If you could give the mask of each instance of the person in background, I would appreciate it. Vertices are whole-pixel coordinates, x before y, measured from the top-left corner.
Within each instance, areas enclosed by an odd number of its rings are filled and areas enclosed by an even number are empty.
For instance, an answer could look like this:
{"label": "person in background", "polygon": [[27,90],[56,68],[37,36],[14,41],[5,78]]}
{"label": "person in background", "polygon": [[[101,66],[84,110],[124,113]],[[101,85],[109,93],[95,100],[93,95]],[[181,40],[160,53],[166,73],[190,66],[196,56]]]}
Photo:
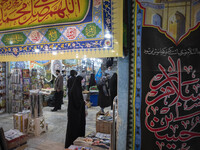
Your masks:
{"label": "person in background", "polygon": [[111,98],[111,110],[113,110],[113,101],[114,99],[117,95],[117,73],[114,73],[109,82],[109,86]]}
{"label": "person in background", "polygon": [[100,82],[97,86],[99,90],[98,102],[98,106],[102,107],[101,108],[101,112],[102,114],[104,113],[104,109],[105,107],[109,107],[111,104],[110,98],[110,94],[108,85],[108,81],[107,77],[103,76]]}
{"label": "person in background", "polygon": [[96,85],[95,74],[91,74],[90,81],[89,80],[89,85],[88,89],[91,89],[89,88]]}
{"label": "person in background", "polygon": [[62,70],[62,76],[65,77],[66,77],[66,70]]}
{"label": "person in background", "polygon": [[55,81],[55,87],[54,85],[55,93],[55,105],[54,109],[50,110],[52,111],[56,111],[61,109],[62,102],[63,96],[63,76],[60,74],[60,70],[56,70],[56,73],[57,77]]}
{"label": "person in background", "polygon": [[65,148],[67,148],[71,145],[73,145],[74,140],[75,140],[79,137],[84,137],[85,135],[86,116],[85,111],[85,104],[82,93],[82,87],[81,82],[83,79],[83,77],[79,76],[75,77],[74,71],[73,74],[71,78],[71,82],[73,78],[73,84],[69,84],[72,85],[70,90],[69,88],[69,94],[68,113],[68,119],[67,130],[66,135]]}
{"label": "person in background", "polygon": [[106,76],[110,79],[112,75],[112,68],[110,67],[109,66],[107,70],[105,70],[105,72]]}
{"label": "person in background", "polygon": [[79,75],[83,77],[82,84],[82,86],[83,92],[86,88],[86,73],[84,69],[81,74]]}

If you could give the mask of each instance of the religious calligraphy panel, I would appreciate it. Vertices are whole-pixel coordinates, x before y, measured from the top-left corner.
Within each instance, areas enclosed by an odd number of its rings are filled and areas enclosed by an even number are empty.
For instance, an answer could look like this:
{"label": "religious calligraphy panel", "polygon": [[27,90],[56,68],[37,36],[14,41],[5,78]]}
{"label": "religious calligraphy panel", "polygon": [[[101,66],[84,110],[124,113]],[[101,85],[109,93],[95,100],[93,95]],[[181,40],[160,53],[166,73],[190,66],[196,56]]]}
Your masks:
{"label": "religious calligraphy panel", "polygon": [[[60,0],[40,1],[42,0],[34,1],[8,1],[10,0],[0,3],[0,8],[6,11],[0,14],[0,29],[3,28],[0,32],[0,59],[3,61],[24,61],[45,60],[68,59],[72,59],[90,57],[121,57],[123,54],[123,12],[123,1],[113,0]],[[12,27],[14,29],[6,28],[8,27]],[[10,25],[3,25],[7,23]],[[14,7],[15,5],[19,7]]]}
{"label": "religious calligraphy panel", "polygon": [[[200,38],[200,31],[199,22],[193,19],[200,8],[200,4],[189,1],[188,0],[186,5],[181,5],[187,1],[184,1],[152,1],[138,0],[135,4],[135,39],[135,60],[136,64],[135,75],[135,84],[134,109],[135,107],[134,131],[135,135],[134,140],[134,149],[139,150],[199,150],[200,144],[200,76],[200,43],[198,39]],[[159,16],[159,23],[155,23],[155,15]],[[191,20],[188,20],[188,16],[192,16]]]}
{"label": "religious calligraphy panel", "polygon": [[74,23],[86,21],[85,18],[89,16],[87,16],[91,5],[89,0],[50,0],[46,1],[40,0],[35,1],[29,0],[9,0],[5,1],[0,2],[0,30],[5,30],[18,29],[27,27],[44,26],[52,24],[63,23],[65,23],[63,24],[75,22]]}

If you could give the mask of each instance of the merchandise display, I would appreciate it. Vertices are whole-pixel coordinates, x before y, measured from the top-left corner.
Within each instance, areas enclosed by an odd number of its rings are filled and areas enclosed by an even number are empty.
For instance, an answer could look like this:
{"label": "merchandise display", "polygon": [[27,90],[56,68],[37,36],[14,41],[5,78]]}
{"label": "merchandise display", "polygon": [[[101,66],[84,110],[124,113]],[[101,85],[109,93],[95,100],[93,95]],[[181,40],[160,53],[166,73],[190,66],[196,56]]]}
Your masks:
{"label": "merchandise display", "polygon": [[0,113],[5,112],[6,106],[6,63],[0,63]]}
{"label": "merchandise display", "polygon": [[39,89],[39,83],[37,75],[37,69],[32,69],[31,72],[31,89],[34,90]]}
{"label": "merchandise display", "polygon": [[28,133],[32,133],[36,135],[37,136],[39,136],[42,132],[46,132],[47,128],[47,124],[46,124],[44,116],[43,118],[43,114],[42,107],[43,109],[42,102],[40,96],[41,96],[40,91],[41,90],[30,90],[31,109],[31,118],[29,119],[28,126]]}
{"label": "merchandise display", "polygon": [[31,108],[31,114],[32,118],[37,118],[42,116],[43,115],[42,110],[42,106],[43,108],[42,103],[40,97],[39,90],[30,90],[30,94]]}
{"label": "merchandise display", "polygon": [[97,133],[91,132],[93,133],[91,133],[87,136],[84,138],[80,137],[78,138],[74,141],[74,145],[80,146],[83,147],[89,147],[93,149],[94,150],[102,150],[109,149],[111,145],[111,134]]}
{"label": "merchandise display", "polygon": [[22,72],[23,86],[23,103],[24,109],[29,109],[30,107],[29,93],[30,87],[30,82],[31,84],[30,79],[30,73],[29,69],[23,69]]}
{"label": "merchandise display", "polygon": [[97,86],[94,86],[90,87],[89,91],[92,92],[99,92]]}
{"label": "merchandise display", "polygon": [[48,106],[48,102],[49,104],[50,99],[53,99],[55,90],[53,89],[55,88],[42,88],[40,92],[39,92],[41,100],[42,98],[43,103],[43,107]]}
{"label": "merchandise display", "polygon": [[79,146],[72,145],[67,149],[70,150],[92,150],[92,148]]}
{"label": "merchandise display", "polygon": [[[33,67],[31,68],[19,68],[21,69],[12,68],[10,74],[8,74],[10,78],[9,87],[9,101],[13,103],[11,103],[13,115],[13,125],[15,130],[10,130],[7,134],[8,139],[10,138],[11,140],[18,141],[22,135],[29,134],[34,134],[36,137],[41,135],[41,133],[48,131],[48,124],[44,121],[46,120],[43,114],[43,107],[46,106],[54,107],[55,103],[55,93],[54,86],[56,77],[52,75],[52,81],[45,81],[45,74],[42,74],[40,70]],[[94,125],[96,120],[96,130],[97,134],[91,134],[85,137],[86,138],[80,137],[74,141],[73,145],[68,149],[81,150],[98,150],[109,149],[111,146],[111,135],[113,119],[109,112],[103,114],[99,111],[96,115],[96,119],[94,117]],[[84,77],[81,83],[83,96],[85,103],[85,111],[87,117],[88,113],[87,109],[93,106],[98,106],[98,97],[99,93],[98,89],[96,85],[89,84],[91,76],[91,73],[94,74],[94,67],[92,70],[92,64],[90,65],[91,69],[86,69],[88,68],[83,66],[82,67],[80,63],[77,67],[77,74]],[[62,71],[64,91],[67,92],[67,79],[70,77],[67,73],[67,69],[70,70],[73,68],[66,68],[66,66],[63,66],[58,69]],[[11,143],[14,145],[11,147],[17,147],[20,145],[16,145],[16,143]],[[57,67],[57,63],[56,63],[53,69],[55,71]],[[26,142],[25,138],[21,141]],[[61,61],[53,61],[55,62],[59,62]],[[47,68],[44,68],[45,72]],[[15,132],[17,130],[20,132]],[[0,85],[4,83],[2,82]],[[65,100],[63,103],[65,104]]]}
{"label": "merchandise display", "polygon": [[54,88],[48,88],[46,89],[41,89],[40,94],[49,95],[51,95],[53,91],[54,92],[55,91]]}
{"label": "merchandise display", "polygon": [[22,74],[21,69],[13,69],[11,73],[10,82],[9,98],[12,104],[12,112],[14,113],[19,112],[23,110],[23,89]]}

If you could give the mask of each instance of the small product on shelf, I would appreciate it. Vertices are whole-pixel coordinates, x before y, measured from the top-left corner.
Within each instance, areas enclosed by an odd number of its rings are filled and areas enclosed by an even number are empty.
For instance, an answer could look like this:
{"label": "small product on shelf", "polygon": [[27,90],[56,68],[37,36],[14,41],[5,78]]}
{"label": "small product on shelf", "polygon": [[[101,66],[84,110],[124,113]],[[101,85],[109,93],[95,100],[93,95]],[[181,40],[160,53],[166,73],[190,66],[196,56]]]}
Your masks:
{"label": "small product on shelf", "polygon": [[31,90],[35,90],[39,88],[38,82],[39,84],[37,76],[37,69],[32,69],[31,72]]}
{"label": "small product on shelf", "polygon": [[23,69],[22,71],[23,85],[23,103],[24,109],[29,109],[30,107],[30,102],[29,98],[30,92],[29,94],[30,86],[30,73],[29,69]]}

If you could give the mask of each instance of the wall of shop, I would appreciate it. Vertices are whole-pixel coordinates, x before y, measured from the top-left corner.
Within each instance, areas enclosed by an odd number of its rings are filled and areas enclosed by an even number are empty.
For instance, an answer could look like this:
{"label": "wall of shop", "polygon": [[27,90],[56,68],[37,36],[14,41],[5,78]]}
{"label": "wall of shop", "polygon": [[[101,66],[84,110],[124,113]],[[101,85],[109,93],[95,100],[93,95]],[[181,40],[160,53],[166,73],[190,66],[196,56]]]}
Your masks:
{"label": "wall of shop", "polygon": [[128,94],[129,76],[129,58],[128,56],[123,58],[118,58],[118,95],[118,111],[117,128],[117,145],[117,150],[124,150],[126,149],[127,131],[127,125],[128,107]]}

